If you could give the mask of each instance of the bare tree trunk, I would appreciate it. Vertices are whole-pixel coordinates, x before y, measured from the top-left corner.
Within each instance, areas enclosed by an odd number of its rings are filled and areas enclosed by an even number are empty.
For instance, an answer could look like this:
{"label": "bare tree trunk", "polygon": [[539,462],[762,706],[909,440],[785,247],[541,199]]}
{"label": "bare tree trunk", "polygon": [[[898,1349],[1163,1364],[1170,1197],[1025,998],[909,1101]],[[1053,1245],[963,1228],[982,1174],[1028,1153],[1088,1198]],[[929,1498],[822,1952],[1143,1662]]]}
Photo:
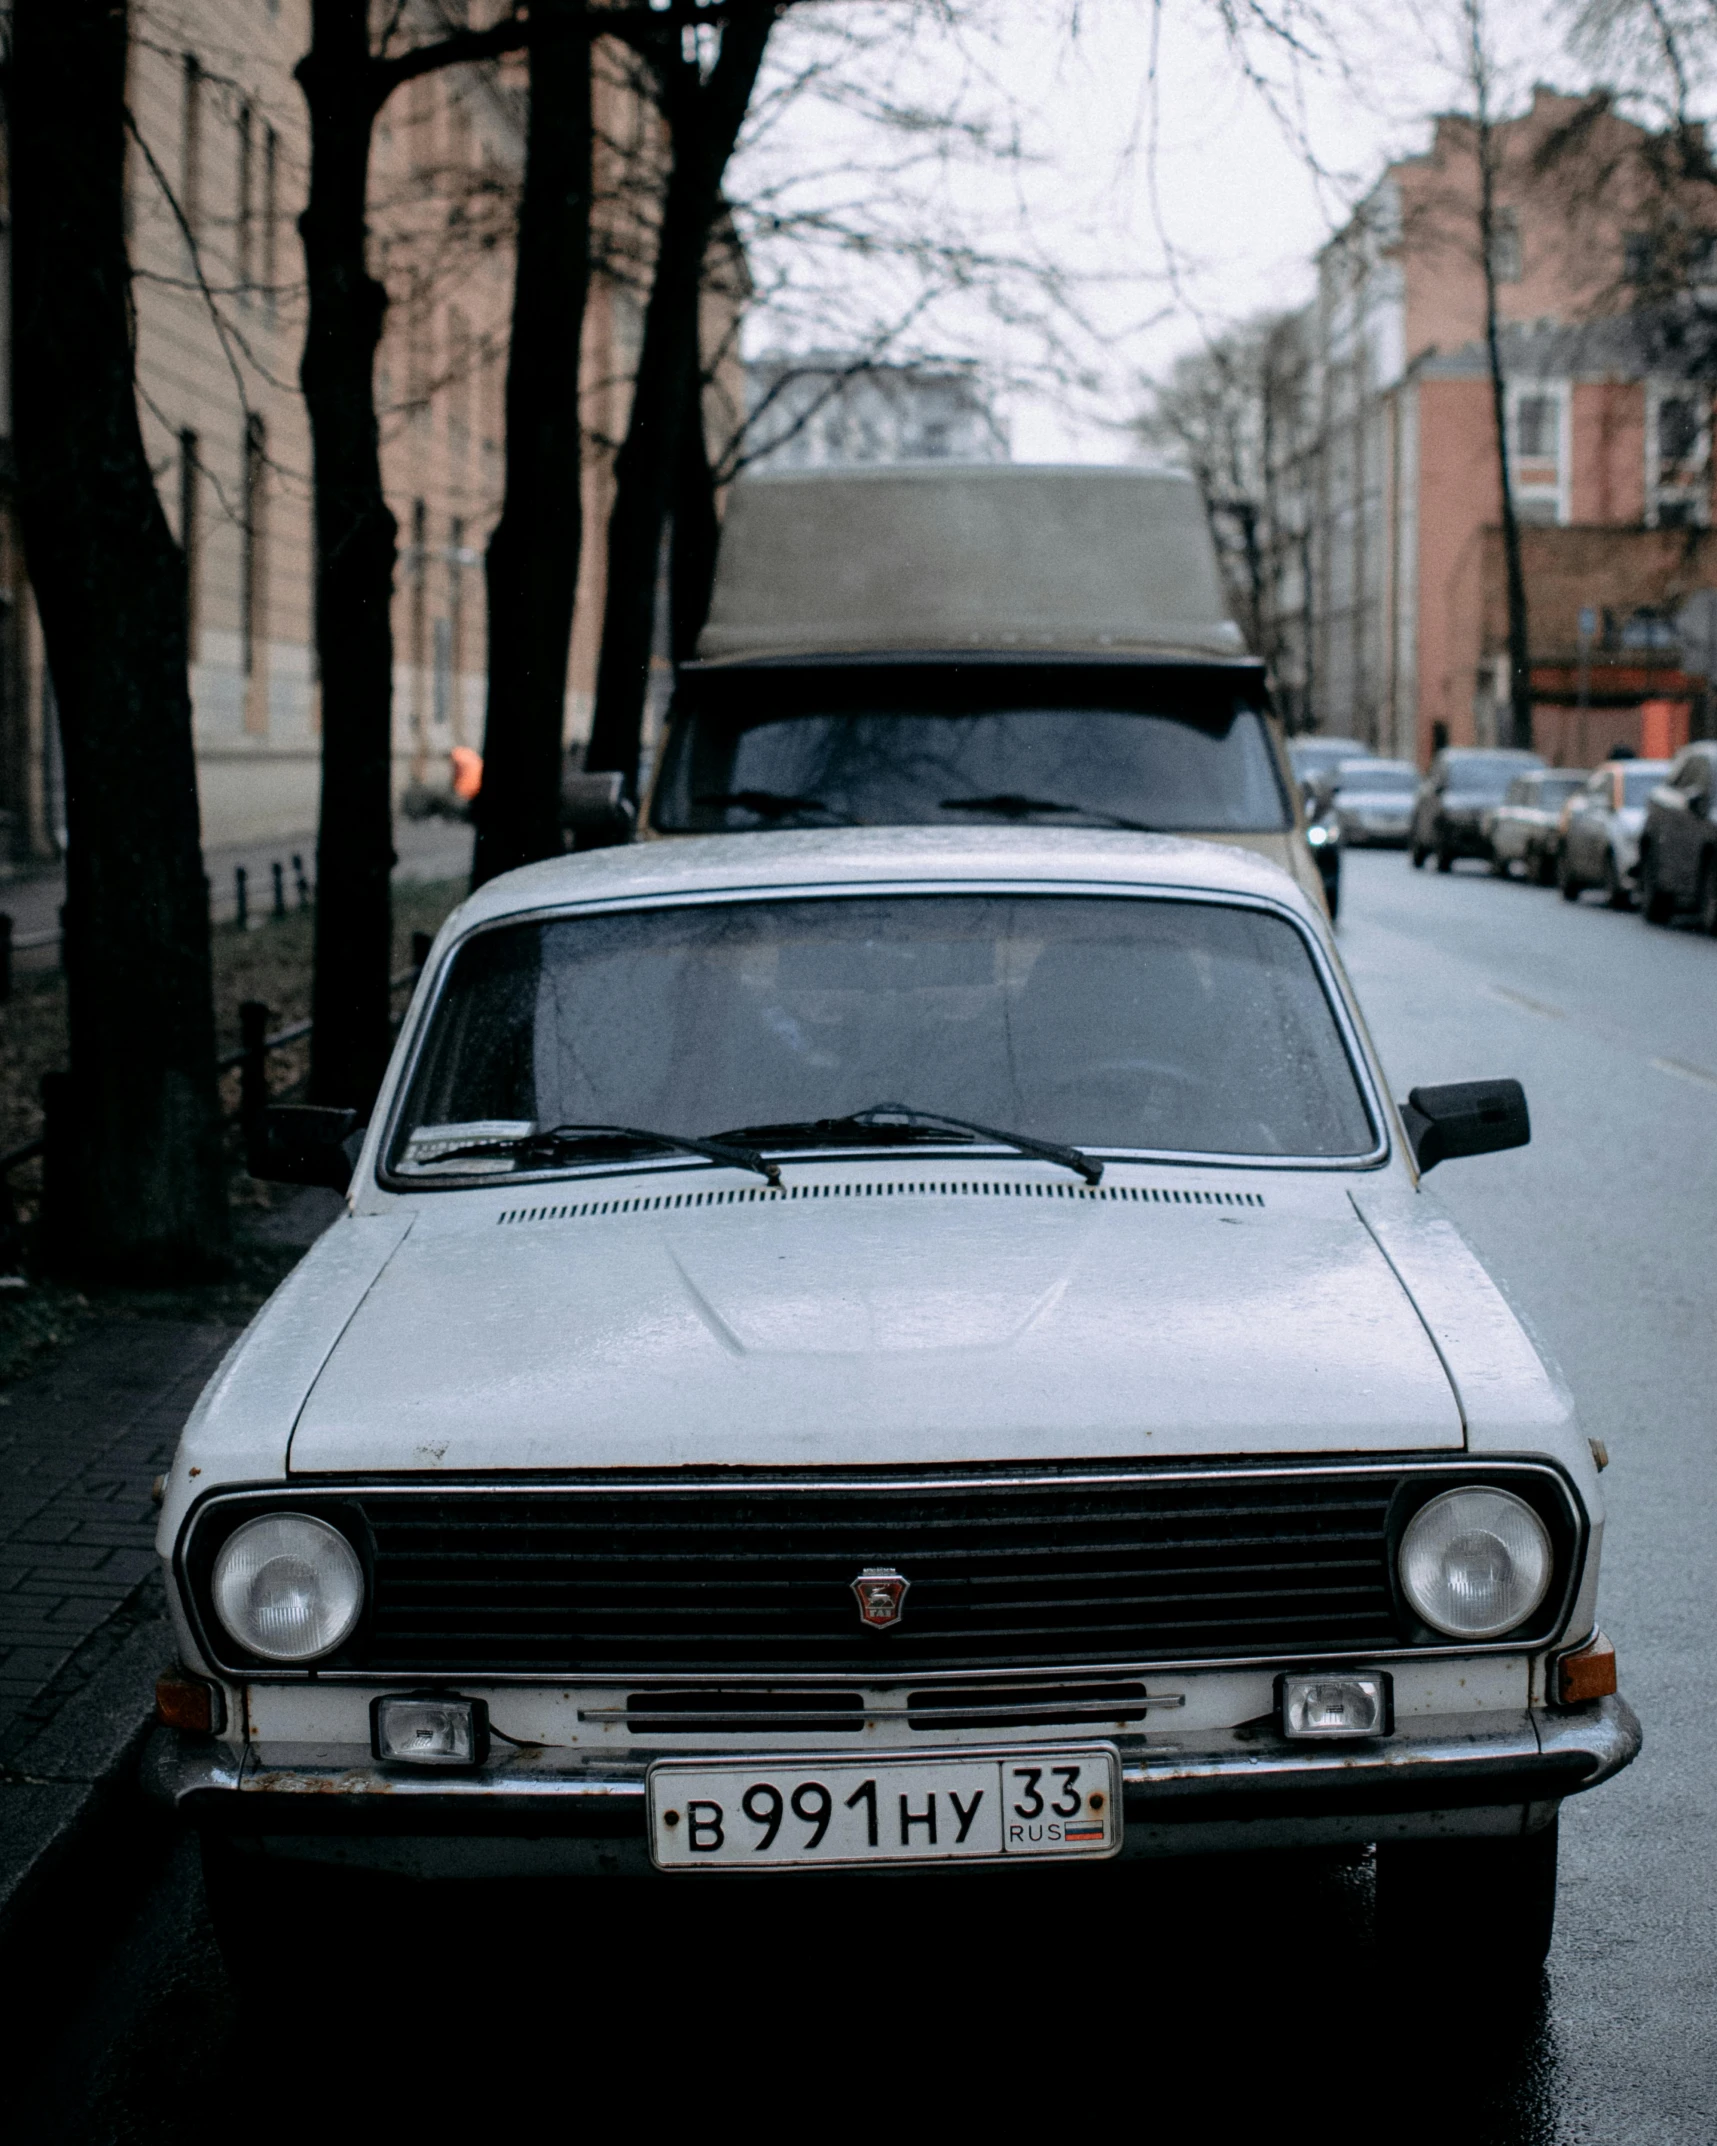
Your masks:
{"label": "bare tree trunk", "polygon": [[1469,74],[1475,92],[1475,132],[1479,171],[1479,240],[1485,291],[1485,334],[1500,492],[1506,590],[1510,682],[1510,745],[1528,751],[1532,744],[1529,616],[1508,441],[1506,376],[1501,355],[1496,266],[1495,136],[1490,107],[1490,61],[1485,42],[1481,0],[1466,0]]}
{"label": "bare tree trunk", "polygon": [[316,627],[322,698],[322,790],[318,841],[310,1094],[318,1102],[369,1110],[391,1051],[388,980],[391,955],[393,589],[397,528],[382,488],[372,372],[388,305],[384,288],[369,272],[366,244],[367,172],[378,97],[369,45],[366,0],[312,0],[312,45],[296,72],[311,116],[310,192],[301,221],[310,315],[300,373],[312,434],[316,539]]}
{"label": "bare tree trunk", "polygon": [[677,37],[654,56],[672,151],[629,422],[615,466],[615,497],[608,528],[607,585],[594,717],[586,767],[621,772],[627,796],[635,797],[655,610],[657,568],[664,522],[669,511],[692,386],[700,366],[699,319],[705,257],[721,201],[721,186],[777,14],[776,0],[745,0],[722,26],[720,52],[707,81],[700,81],[695,62],[683,61]]}
{"label": "bare tree trunk", "polygon": [[21,0],[14,10],[9,108],[15,316],[16,438],[24,535],[58,703],[66,771],[71,1127],[63,1126],[56,1160],[73,1212],[44,1217],[65,1256],[89,1273],[152,1281],[219,1269],[229,1250],[223,1141],[215,1074],[210,950],[188,688],[184,564],[155,492],[137,414],[123,200],[127,12],[122,0]]}
{"label": "bare tree trunk", "polygon": [[1250,615],[1250,641],[1253,652],[1268,657],[1265,645],[1265,590],[1263,552],[1260,537],[1260,514],[1255,502],[1242,496],[1235,499],[1232,509],[1240,527],[1247,578],[1247,605]]}
{"label": "bare tree trunk", "polygon": [[694,370],[683,422],[673,502],[670,565],[670,650],[675,666],[692,659],[709,610],[720,538],[720,524],[715,502],[716,481],[709,455],[703,403],[704,384],[701,367]]}
{"label": "bare tree trunk", "polygon": [[[592,138],[591,55],[588,37],[540,36],[532,46],[530,111],[524,189],[520,211],[507,387],[505,500],[487,555],[489,699],[472,884],[561,851],[560,788],[566,682],[582,537],[579,357],[589,272]],[[536,20],[549,29],[580,14],[572,0],[538,0]]]}

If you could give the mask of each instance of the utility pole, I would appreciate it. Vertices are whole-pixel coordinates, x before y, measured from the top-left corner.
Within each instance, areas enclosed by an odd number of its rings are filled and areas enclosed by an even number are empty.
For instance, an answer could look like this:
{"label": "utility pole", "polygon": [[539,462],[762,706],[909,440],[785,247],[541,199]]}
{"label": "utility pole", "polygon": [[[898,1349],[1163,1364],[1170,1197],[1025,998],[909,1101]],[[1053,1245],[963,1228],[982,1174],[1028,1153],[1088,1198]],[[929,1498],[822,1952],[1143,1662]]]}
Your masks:
{"label": "utility pole", "polygon": [[1469,73],[1474,93],[1474,124],[1479,178],[1478,231],[1485,297],[1485,332],[1498,466],[1507,602],[1510,729],[1509,744],[1529,751],[1533,743],[1528,608],[1512,479],[1507,416],[1507,383],[1501,356],[1496,251],[1496,141],[1490,101],[1491,79],[1482,0],[1464,0]]}

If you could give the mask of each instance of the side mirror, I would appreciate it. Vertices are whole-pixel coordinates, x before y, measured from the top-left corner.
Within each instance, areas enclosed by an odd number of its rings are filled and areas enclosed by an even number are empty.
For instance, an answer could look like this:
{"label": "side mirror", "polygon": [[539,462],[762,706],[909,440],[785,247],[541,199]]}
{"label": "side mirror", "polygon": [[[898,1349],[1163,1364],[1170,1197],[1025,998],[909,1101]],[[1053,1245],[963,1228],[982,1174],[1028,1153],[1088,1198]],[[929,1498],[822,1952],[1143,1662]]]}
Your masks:
{"label": "side mirror", "polygon": [[634,838],[637,811],[623,793],[622,776],[617,772],[587,772],[563,768],[561,784],[561,825],[572,837],[575,852],[627,844]]}
{"label": "side mirror", "polygon": [[1412,1089],[1407,1104],[1400,1106],[1402,1119],[1422,1173],[1445,1160],[1515,1148],[1528,1144],[1531,1136],[1529,1113],[1521,1083],[1512,1079],[1494,1079]]}
{"label": "side mirror", "polygon": [[355,1110],[306,1105],[272,1105],[265,1110],[258,1132],[248,1145],[247,1166],[252,1177],[279,1182],[323,1186],[343,1193],[351,1181],[365,1130]]}

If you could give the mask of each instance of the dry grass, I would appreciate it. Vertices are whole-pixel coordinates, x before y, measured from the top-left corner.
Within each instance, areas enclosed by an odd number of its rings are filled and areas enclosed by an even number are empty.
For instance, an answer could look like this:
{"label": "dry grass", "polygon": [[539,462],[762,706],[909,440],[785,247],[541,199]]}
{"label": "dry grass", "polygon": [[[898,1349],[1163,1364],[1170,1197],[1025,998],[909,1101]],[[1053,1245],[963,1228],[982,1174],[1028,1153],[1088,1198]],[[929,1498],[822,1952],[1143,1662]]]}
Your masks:
{"label": "dry grass", "polygon": [[[231,1144],[235,1258],[233,1274],[217,1282],[154,1290],[108,1288],[80,1291],[35,1278],[27,1288],[0,1290],[0,1385],[33,1368],[94,1318],[164,1317],[234,1324],[248,1320],[299,1256],[289,1247],[256,1241],[246,1223],[266,1213],[287,1194],[251,1179],[242,1167],[235,1127]],[[217,1035],[223,1052],[239,1042],[238,1006],[256,998],[270,1006],[272,1032],[309,1016],[312,916],[296,913],[241,933],[231,925],[216,927],[213,942]],[[19,973],[11,1002],[0,1009],[0,1154],[9,1153],[41,1134],[41,1075],[66,1064],[66,989],[59,973]],[[462,881],[395,888],[395,972],[408,966],[413,932],[435,930],[466,892]],[[301,1043],[270,1055],[270,1091],[287,1095],[308,1072],[308,1046]],[[39,1177],[33,1162],[13,1172],[10,1181],[28,1241]],[[229,1112],[237,1110],[237,1072],[223,1077],[223,1096]]]}

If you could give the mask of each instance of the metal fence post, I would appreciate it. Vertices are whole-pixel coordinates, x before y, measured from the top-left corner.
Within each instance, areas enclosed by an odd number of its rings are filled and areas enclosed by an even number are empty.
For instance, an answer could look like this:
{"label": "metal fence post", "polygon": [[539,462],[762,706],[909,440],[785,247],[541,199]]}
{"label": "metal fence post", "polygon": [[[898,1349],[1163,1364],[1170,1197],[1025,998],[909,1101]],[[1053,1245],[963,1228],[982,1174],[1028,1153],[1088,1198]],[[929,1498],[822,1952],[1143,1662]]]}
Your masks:
{"label": "metal fence post", "polygon": [[310,885],[305,872],[301,853],[294,853],[291,860],[295,881],[299,909],[306,911],[311,907],[311,894]]}
{"label": "metal fence post", "polygon": [[0,1003],[9,1001],[12,995],[13,975],[13,936],[14,920],[10,914],[0,912]]}
{"label": "metal fence post", "polygon": [[284,883],[284,868],[281,862],[277,860],[272,863],[273,895],[273,915],[276,920],[283,920],[287,913]]}
{"label": "metal fence post", "polygon": [[267,1041],[269,1010],[267,1003],[248,999],[239,1005],[242,1055],[240,1067],[240,1129],[248,1166],[258,1159],[262,1147],[268,1098]]}
{"label": "metal fence post", "polygon": [[40,1085],[43,1114],[43,1145],[37,1231],[38,1256],[49,1273],[69,1268],[76,1234],[75,1188],[72,1181],[72,1145],[76,1137],[71,1121],[71,1081],[66,1070],[45,1072]]}
{"label": "metal fence post", "polygon": [[420,974],[427,961],[433,941],[433,934],[425,931],[414,931],[411,936],[411,968]]}
{"label": "metal fence post", "polygon": [[236,925],[241,932],[248,928],[248,877],[246,868],[239,864],[235,869]]}

